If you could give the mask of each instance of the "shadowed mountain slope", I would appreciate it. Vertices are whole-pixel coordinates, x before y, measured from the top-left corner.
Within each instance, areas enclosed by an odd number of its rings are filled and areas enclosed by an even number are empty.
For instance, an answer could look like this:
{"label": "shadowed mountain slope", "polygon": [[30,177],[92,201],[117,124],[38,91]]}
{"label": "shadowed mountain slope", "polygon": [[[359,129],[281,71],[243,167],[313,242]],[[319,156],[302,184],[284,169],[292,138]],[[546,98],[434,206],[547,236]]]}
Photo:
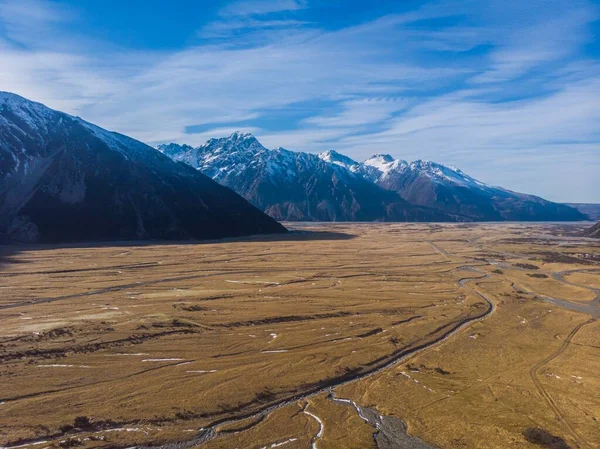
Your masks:
{"label": "shadowed mountain slope", "polygon": [[110,132],[77,118],[9,93],[0,92],[0,242],[63,242],[101,240],[176,239],[209,239],[267,233],[285,232],[285,228],[231,191],[185,164],[178,164],[145,144],[120,134]]}

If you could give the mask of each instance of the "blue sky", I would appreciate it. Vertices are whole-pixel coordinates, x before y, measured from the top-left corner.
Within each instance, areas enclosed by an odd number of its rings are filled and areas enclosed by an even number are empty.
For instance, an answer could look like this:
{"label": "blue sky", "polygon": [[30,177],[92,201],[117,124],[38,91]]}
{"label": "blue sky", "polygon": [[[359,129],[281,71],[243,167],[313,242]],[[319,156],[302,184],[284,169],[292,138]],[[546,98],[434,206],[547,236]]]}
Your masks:
{"label": "blue sky", "polygon": [[240,130],[254,133],[265,146],[315,152],[333,148],[359,160],[378,152],[409,160],[426,159],[457,166],[482,181],[560,201],[600,202],[600,3],[585,0],[389,1],[279,0],[190,1],[122,0],[0,0],[0,90],[8,90],[152,144],[172,141],[197,145],[208,139]]}

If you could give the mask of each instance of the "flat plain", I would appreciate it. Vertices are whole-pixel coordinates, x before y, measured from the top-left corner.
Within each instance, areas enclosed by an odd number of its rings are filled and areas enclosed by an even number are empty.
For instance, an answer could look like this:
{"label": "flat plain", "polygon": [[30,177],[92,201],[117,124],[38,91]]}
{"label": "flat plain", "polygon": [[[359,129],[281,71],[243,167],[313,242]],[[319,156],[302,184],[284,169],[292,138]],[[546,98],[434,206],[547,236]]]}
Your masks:
{"label": "flat plain", "polygon": [[290,235],[201,243],[111,243],[91,245],[0,247],[0,446],[37,448],[162,446],[166,449],[207,448],[554,448],[600,448],[600,259],[600,241],[575,236],[586,225],[528,224],[288,224]]}

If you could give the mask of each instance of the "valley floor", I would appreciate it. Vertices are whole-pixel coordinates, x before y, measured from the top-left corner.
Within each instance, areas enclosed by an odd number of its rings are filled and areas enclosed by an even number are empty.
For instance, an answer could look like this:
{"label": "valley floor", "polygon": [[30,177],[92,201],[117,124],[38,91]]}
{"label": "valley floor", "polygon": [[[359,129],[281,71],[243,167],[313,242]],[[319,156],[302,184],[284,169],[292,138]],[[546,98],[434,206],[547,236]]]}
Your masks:
{"label": "valley floor", "polygon": [[162,446],[166,449],[205,448],[541,448],[600,448],[600,246],[600,242],[575,236],[582,225],[512,224],[289,224],[290,235],[206,243],[0,247],[0,446],[34,448]]}

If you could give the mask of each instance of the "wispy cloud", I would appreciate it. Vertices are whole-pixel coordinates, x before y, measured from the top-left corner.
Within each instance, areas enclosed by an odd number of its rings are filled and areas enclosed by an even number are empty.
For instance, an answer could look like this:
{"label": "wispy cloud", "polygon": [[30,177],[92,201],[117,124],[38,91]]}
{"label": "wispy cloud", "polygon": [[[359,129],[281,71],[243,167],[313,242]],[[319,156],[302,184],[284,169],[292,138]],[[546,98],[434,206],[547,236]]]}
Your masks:
{"label": "wispy cloud", "polygon": [[[44,0],[0,0],[0,32],[2,36],[13,44],[20,46],[31,47],[37,50],[42,48],[55,50],[64,45],[63,34],[59,36],[60,27],[76,19],[76,14],[72,9]],[[48,39],[49,35],[55,38]]]}
{"label": "wispy cloud", "polygon": [[[487,181],[563,200],[600,199],[600,182],[589,171],[597,167],[600,151],[600,60],[585,48],[597,38],[598,7],[583,0],[544,2],[525,0],[517,4],[504,2],[444,1],[424,3],[413,10],[391,12],[369,20],[332,27],[303,0],[239,1],[224,5],[212,19],[198,25],[188,46],[168,51],[142,51],[124,48],[111,42],[89,42],[89,36],[76,34],[69,25],[79,20],[79,13],[55,2],[39,0],[0,0],[0,89],[9,90],[153,144],[168,141],[196,144],[239,128],[255,133],[267,145],[317,152],[332,147],[359,159],[381,151],[408,159],[427,158],[456,165]],[[295,114],[282,114],[278,127],[271,127],[281,111],[296,112],[297,105],[310,103],[312,109]],[[556,183],[533,181],[542,173]],[[577,160],[569,160],[568,149],[577,153]]]}
{"label": "wispy cloud", "polygon": [[279,35],[283,38],[289,37],[295,30],[312,25],[310,22],[297,20],[260,20],[245,17],[224,21],[218,21],[209,23],[196,32],[198,37],[204,39],[230,39],[241,32],[243,32],[245,41],[247,45],[251,43],[255,45],[262,43],[268,43],[272,42],[274,35]]}
{"label": "wispy cloud", "polygon": [[220,15],[225,17],[261,15],[291,11],[296,11],[307,7],[307,2],[303,0],[243,0],[239,1],[235,1],[222,8],[219,12]]}
{"label": "wispy cloud", "polygon": [[563,61],[578,54],[583,44],[593,38],[588,26],[598,18],[596,10],[590,5],[584,5],[564,12],[559,17],[551,17],[523,28],[512,30],[504,36],[498,38],[498,44],[490,55],[491,64],[483,74],[472,79],[473,82],[499,82],[508,81],[524,75],[529,71],[550,63]]}

